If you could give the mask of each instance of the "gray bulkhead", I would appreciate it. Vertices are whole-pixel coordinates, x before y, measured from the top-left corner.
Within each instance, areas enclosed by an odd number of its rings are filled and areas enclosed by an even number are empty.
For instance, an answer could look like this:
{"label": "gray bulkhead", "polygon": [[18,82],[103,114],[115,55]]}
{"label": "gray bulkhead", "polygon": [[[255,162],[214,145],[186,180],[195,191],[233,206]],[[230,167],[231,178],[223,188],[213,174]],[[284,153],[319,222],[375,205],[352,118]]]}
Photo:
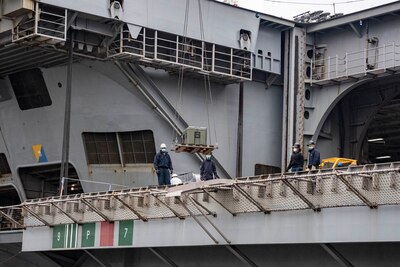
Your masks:
{"label": "gray bulkhead", "polygon": [[[137,27],[145,27],[200,40],[202,39],[200,24],[203,23],[205,41],[234,48],[240,49],[240,30],[250,31],[250,45],[246,48],[254,53],[250,63],[261,74],[261,80],[244,82],[243,117],[244,122],[242,176],[254,175],[255,164],[259,163],[280,167],[281,150],[282,106],[282,86],[279,82],[267,84],[270,72],[279,79],[282,65],[281,52],[281,33],[294,23],[248,10],[232,8],[214,1],[201,1],[201,12],[197,3],[191,1],[187,11],[184,0],[170,1],[124,1],[122,21]],[[166,143],[170,148],[175,135],[172,128],[158,115],[135,87],[111,61],[81,60],[73,64],[70,161],[81,180],[89,180],[123,185],[129,187],[156,184],[156,177],[151,164],[134,164],[88,165],[82,136],[82,132],[120,132],[144,130],[151,130],[154,135],[156,152],[160,143]],[[10,83],[6,77],[0,89],[11,96],[10,100],[0,103],[2,132],[9,151],[7,153],[14,180],[22,199],[25,198],[18,172],[19,168],[46,165],[36,162],[31,145],[42,144],[48,163],[59,163],[61,158],[65,90],[67,68],[62,66],[41,69],[51,98],[52,105],[23,111],[18,106]],[[218,143],[219,148],[215,152],[215,156],[232,178],[236,175],[239,90],[239,83],[226,84],[219,82],[211,82],[211,87],[213,102],[208,98],[208,116],[206,105],[205,87],[203,77],[184,76],[181,104],[177,105],[179,99],[178,86],[178,75],[169,73],[164,70],[143,67],[146,73],[189,125],[208,127],[208,136],[212,144]],[[109,1],[73,1],[41,0],[40,3],[51,5],[106,18],[110,16]],[[200,162],[195,156],[183,153],[177,154],[171,152],[175,173],[193,172],[198,174]],[[85,182],[81,182],[85,192],[109,190],[108,185]],[[184,32],[186,10],[188,17],[186,24],[188,32]],[[200,12],[204,18],[200,21]]]}
{"label": "gray bulkhead", "polygon": [[[81,179],[125,185],[129,187],[156,184],[156,178],[151,164],[128,165],[124,167],[120,165],[92,165],[88,166],[82,137],[82,132],[123,132],[149,129],[153,131],[156,147],[163,142],[171,146],[174,135],[171,127],[160,117],[153,110],[112,63],[85,62],[73,65],[73,84],[71,126],[70,161],[76,169]],[[1,103],[2,131],[10,153],[10,163],[16,178],[18,167],[37,165],[31,145],[42,144],[49,162],[60,162],[63,117],[65,78],[65,67],[56,67],[42,70],[52,101],[50,106],[21,111],[14,96],[9,100]],[[266,90],[261,83],[246,81],[244,99],[245,104],[244,115],[245,126],[244,137],[244,175],[252,175],[254,171],[254,164],[258,163],[279,166],[280,150],[280,134],[281,90],[277,87],[272,87]],[[215,142],[213,119],[215,123],[219,148],[215,151],[215,155],[230,174],[234,176],[236,160],[236,145],[239,84],[224,85],[212,83],[213,105],[209,103],[210,121],[209,137]],[[204,84],[202,80],[187,77],[184,82],[180,115],[191,125],[208,126]],[[149,69],[149,74],[174,106],[178,95],[176,75],[170,75],[164,71]],[[192,172],[198,173],[200,162],[192,155],[184,153],[177,154],[170,151],[175,172],[179,173]],[[81,183],[86,191],[107,190],[107,186],[85,183]],[[13,94],[9,83],[6,88]],[[61,89],[57,83],[61,83]]]}
{"label": "gray bulkhead", "polygon": [[[313,79],[333,79],[336,74],[349,77],[323,86],[306,84],[306,88],[309,92],[309,99],[305,99],[305,108],[310,116],[304,119],[305,130],[304,134],[309,139],[318,139],[322,157],[342,156],[362,159],[361,152],[366,132],[374,112],[365,115],[363,110],[369,105],[381,105],[375,101],[385,98],[382,94],[375,94],[380,90],[393,85],[392,79],[378,78],[374,69],[381,69],[390,68],[397,65],[398,44],[400,43],[399,32],[400,18],[390,13],[379,14],[379,18],[366,17],[361,14],[351,19],[351,15],[336,20],[338,25],[322,28],[324,24],[307,26],[307,51],[314,49],[314,61],[316,53],[319,59],[324,61],[323,66],[314,68]],[[371,83],[378,80],[381,82],[371,91]],[[338,71],[335,67],[337,56],[339,63]],[[388,77],[393,72],[389,71],[382,76]],[[344,70],[347,63],[347,75]],[[310,57],[305,60],[310,64]],[[340,109],[344,116],[339,114]],[[341,104],[341,100],[347,101]],[[324,73],[319,76],[318,72]],[[341,133],[340,127],[344,128]],[[342,126],[344,120],[346,125]]]}

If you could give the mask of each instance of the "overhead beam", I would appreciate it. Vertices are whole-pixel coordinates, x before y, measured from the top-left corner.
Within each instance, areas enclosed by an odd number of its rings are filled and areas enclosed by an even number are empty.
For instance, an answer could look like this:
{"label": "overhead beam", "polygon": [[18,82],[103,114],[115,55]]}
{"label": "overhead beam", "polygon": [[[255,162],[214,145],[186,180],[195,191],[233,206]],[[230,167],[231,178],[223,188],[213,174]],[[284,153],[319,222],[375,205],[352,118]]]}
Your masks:
{"label": "overhead beam", "polygon": [[88,259],[89,255],[87,253],[83,253],[75,262],[73,266],[71,267],[77,267],[82,266],[84,262]]}
{"label": "overhead beam", "polygon": [[231,245],[227,245],[226,248],[241,261],[248,266],[253,267],[257,267],[258,265],[256,264],[247,256],[235,246]]}
{"label": "overhead beam", "polygon": [[104,267],[111,267],[111,265],[110,265],[97,257],[94,253],[95,252],[91,252],[87,250],[84,250],[85,254],[86,253],[95,261],[101,266]]}
{"label": "overhead beam", "polygon": [[50,251],[47,251],[43,252],[39,252],[39,254],[41,254],[47,258],[50,258],[59,260],[72,265],[73,264],[75,263],[75,260],[69,257],[64,256],[58,253],[57,253]]}
{"label": "overhead beam", "polygon": [[347,267],[353,267],[353,265],[340,253],[330,244],[325,243],[321,243],[320,246],[330,255],[342,266]]}
{"label": "overhead beam", "polygon": [[178,267],[178,265],[171,260],[168,256],[163,253],[160,249],[156,248],[149,247],[148,249],[161,260],[166,264],[169,266],[174,267]]}
{"label": "overhead beam", "polygon": [[392,13],[394,9],[395,10],[400,10],[400,1],[376,7],[372,9],[365,10],[353,13],[346,15],[330,20],[310,25],[307,25],[307,33],[311,33],[331,28],[338,26],[357,22],[361,20],[369,19],[374,17]]}
{"label": "overhead beam", "polygon": [[76,18],[74,22],[71,22],[71,27],[75,30],[80,31],[84,31],[100,35],[103,35],[109,37],[113,37],[114,33],[112,29],[112,26],[84,18],[78,18],[80,17]]}

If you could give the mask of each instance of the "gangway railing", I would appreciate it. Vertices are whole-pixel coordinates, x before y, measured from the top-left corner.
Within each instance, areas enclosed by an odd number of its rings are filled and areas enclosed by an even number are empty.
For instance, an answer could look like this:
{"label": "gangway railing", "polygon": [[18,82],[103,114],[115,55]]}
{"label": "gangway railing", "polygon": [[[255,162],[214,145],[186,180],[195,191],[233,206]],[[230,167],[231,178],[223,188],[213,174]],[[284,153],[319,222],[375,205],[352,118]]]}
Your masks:
{"label": "gangway railing", "polygon": [[391,163],[351,166],[347,168],[329,169],[307,172],[264,175],[231,179],[216,179],[211,181],[190,183],[179,186],[154,186],[115,191],[91,193],[28,200],[19,205],[0,208],[0,216],[6,229],[46,226],[51,227],[55,225],[75,223],[79,224],[102,221],[137,220],[145,221],[164,218],[178,218],[182,219],[195,216],[216,215],[224,210],[233,215],[252,212],[274,213],[272,212],[310,209],[317,211],[326,208],[335,208],[357,206],[365,206],[373,209],[383,205],[400,205],[400,162]]}
{"label": "gangway railing", "polygon": [[133,36],[127,25],[124,25],[115,39],[109,46],[108,51],[108,57],[128,60],[130,61],[135,60],[144,64],[149,64],[170,70],[178,71],[181,67],[186,71],[202,74],[208,74],[214,77],[220,77],[229,80],[236,80],[240,79],[247,80],[252,80],[252,57],[250,51],[228,47],[207,42],[143,27],[137,36]]}
{"label": "gangway railing", "polygon": [[315,60],[311,60],[310,83],[323,84],[324,81],[334,80],[341,81],[350,78],[352,79],[378,75],[389,72],[397,72],[400,68],[400,45],[398,44],[392,43],[353,52],[348,52],[341,56],[328,56],[324,58]]}

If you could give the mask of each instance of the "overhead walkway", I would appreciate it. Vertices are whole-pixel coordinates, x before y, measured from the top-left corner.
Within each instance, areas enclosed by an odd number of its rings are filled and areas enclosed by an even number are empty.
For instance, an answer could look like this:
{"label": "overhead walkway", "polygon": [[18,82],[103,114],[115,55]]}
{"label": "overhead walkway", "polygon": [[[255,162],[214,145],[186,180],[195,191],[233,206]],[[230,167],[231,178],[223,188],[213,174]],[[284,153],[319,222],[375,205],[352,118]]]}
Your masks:
{"label": "overhead walkway", "polygon": [[169,218],[184,218],[203,216],[216,215],[224,209],[233,215],[248,213],[261,212],[266,214],[281,211],[289,211],[305,209],[311,209],[317,212],[326,208],[336,208],[354,206],[364,206],[374,209],[382,205],[400,205],[400,162],[391,163],[357,166],[335,170],[329,169],[312,172],[292,173],[265,175],[232,179],[219,179],[170,187],[160,187],[154,186],[116,191],[80,194],[29,200],[19,205],[8,207],[1,207],[0,212],[2,219],[1,225],[3,230],[46,226],[51,227],[61,224],[81,224],[90,222],[132,220],[139,220],[144,221]]}
{"label": "overhead walkway", "polygon": [[179,35],[134,25],[117,20],[94,16],[57,6],[45,4],[39,1],[34,3],[32,10],[23,9],[17,20],[12,16],[6,20],[13,20],[12,26],[6,25],[0,25],[1,30],[12,28],[0,36],[0,54],[4,60],[0,61],[0,77],[19,71],[36,67],[49,67],[66,64],[68,47],[69,39],[66,34],[69,30],[74,32],[74,60],[85,58],[97,60],[124,60],[130,62],[137,62],[142,65],[165,69],[167,71],[174,73],[184,72],[188,75],[200,77],[207,75],[214,80],[224,83],[235,83],[245,80],[252,80],[252,52],[245,49],[239,49],[225,46],[203,40],[198,40]]}
{"label": "overhead walkway", "polygon": [[343,55],[330,56],[315,60],[311,60],[310,78],[308,82],[312,85],[319,85],[321,86],[340,83],[341,82],[363,80],[361,79],[370,78],[381,77],[397,73],[400,69],[400,44],[392,43],[352,52],[347,52]]}

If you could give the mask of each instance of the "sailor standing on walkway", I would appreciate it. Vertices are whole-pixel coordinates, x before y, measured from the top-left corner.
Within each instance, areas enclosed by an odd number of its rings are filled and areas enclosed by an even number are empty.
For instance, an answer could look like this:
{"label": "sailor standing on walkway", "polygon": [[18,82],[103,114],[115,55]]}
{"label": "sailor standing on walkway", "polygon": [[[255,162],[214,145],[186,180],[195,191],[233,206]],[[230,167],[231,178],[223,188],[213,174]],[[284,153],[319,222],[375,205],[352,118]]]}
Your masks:
{"label": "sailor standing on walkway", "polygon": [[158,184],[161,185],[170,185],[170,174],[172,174],[173,170],[171,159],[167,151],[166,146],[163,142],[160,146],[160,152],[159,152],[155,155],[154,162],[154,167],[156,171],[158,178]]}
{"label": "sailor standing on walkway", "polygon": [[314,166],[315,169],[319,169],[319,166],[321,162],[319,150],[315,149],[315,142],[312,140],[310,140],[307,146],[308,146],[308,149],[309,153],[307,165],[308,165],[308,169],[311,170],[312,170]]}
{"label": "sailor standing on walkway", "polygon": [[290,171],[295,172],[303,171],[304,159],[304,157],[301,151],[301,148],[299,143],[295,143],[293,146],[293,152],[291,155],[290,163],[289,164],[286,171],[292,170]]}
{"label": "sailor standing on walkway", "polygon": [[210,180],[215,178],[219,178],[216,171],[216,167],[214,163],[211,159],[211,155],[206,155],[206,159],[202,162],[200,169],[200,176],[201,180],[205,181],[206,180]]}

